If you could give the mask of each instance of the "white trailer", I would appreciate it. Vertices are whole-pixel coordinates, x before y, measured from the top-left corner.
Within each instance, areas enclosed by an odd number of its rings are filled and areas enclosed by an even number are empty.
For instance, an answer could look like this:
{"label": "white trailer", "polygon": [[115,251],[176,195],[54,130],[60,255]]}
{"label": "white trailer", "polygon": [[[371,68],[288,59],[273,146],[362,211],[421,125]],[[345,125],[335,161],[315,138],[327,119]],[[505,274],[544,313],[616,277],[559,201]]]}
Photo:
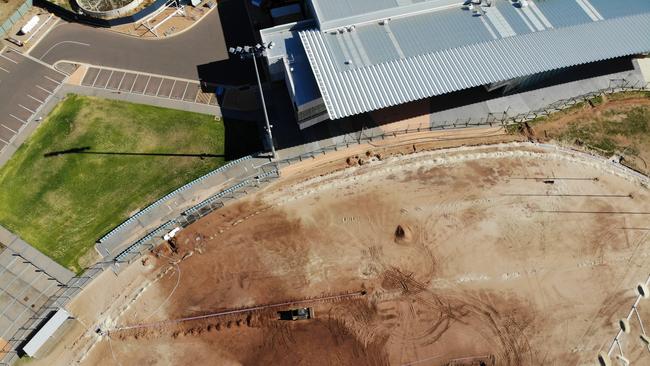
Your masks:
{"label": "white trailer", "polygon": [[39,23],[40,19],[37,15],[34,15],[20,30],[22,34],[27,34],[33,30],[36,26]]}

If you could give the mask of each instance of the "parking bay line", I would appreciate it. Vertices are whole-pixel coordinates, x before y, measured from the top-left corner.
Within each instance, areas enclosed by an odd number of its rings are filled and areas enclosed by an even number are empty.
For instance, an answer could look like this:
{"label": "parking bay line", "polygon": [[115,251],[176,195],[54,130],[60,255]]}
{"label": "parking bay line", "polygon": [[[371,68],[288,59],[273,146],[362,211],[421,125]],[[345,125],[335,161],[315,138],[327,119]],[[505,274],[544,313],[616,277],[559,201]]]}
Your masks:
{"label": "parking bay line", "polygon": [[38,99],[29,94],[27,94],[27,96],[38,102],[42,104],[43,103],[45,102],[43,101]]}
{"label": "parking bay line", "polygon": [[35,86],[44,91],[50,95],[52,94],[52,92],[38,85],[35,85]]}
{"label": "parking bay line", "polygon": [[2,126],[15,134],[18,132],[9,127],[5,125]]}
{"label": "parking bay line", "polygon": [[44,75],[43,74],[44,78],[45,78],[57,84],[57,85],[61,83],[63,81],[58,81],[54,79],[49,77],[50,76]]}
{"label": "parking bay line", "polygon": [[18,62],[2,54],[0,54],[0,58],[1,57],[15,64],[18,64]]}
{"label": "parking bay line", "polygon": [[21,104],[18,104],[18,106],[19,106],[32,113],[32,114],[36,112],[28,108]]}
{"label": "parking bay line", "polygon": [[12,117],[16,119],[24,124],[28,123],[26,122],[28,121],[23,120],[20,118],[12,114],[8,114]]}
{"label": "parking bay line", "polygon": [[0,67],[0,70],[7,72],[5,73],[9,73],[11,72],[6,69],[2,67]]}

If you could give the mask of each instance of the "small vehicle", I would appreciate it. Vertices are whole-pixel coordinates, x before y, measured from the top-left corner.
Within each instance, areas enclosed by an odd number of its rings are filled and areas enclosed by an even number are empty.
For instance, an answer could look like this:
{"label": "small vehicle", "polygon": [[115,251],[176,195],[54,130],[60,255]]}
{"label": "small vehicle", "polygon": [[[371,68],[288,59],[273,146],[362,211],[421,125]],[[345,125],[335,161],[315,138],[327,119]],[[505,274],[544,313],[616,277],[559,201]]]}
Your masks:
{"label": "small vehicle", "polygon": [[279,311],[278,314],[280,320],[288,320],[292,321],[301,320],[306,320],[314,318],[314,312],[312,308],[297,308],[299,309],[294,309],[283,311]]}
{"label": "small vehicle", "polygon": [[25,44],[21,41],[11,37],[7,37],[6,40],[20,47],[23,47],[24,45]]}
{"label": "small vehicle", "polygon": [[180,227],[176,227],[168,233],[163,236],[163,239],[167,241],[168,241],[175,237],[176,235],[181,229]]}

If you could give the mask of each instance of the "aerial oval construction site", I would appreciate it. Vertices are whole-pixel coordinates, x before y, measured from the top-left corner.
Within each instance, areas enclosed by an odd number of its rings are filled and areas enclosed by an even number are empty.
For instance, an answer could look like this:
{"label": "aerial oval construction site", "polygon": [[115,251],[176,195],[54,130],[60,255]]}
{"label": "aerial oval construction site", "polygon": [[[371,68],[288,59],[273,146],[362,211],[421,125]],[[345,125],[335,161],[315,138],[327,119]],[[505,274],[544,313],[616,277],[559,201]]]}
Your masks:
{"label": "aerial oval construction site", "polygon": [[[644,230],[650,197],[644,177],[601,158],[553,146],[521,142],[427,150],[416,135],[405,141],[361,145],[284,168],[280,179],[255,194],[215,212],[178,233],[175,239],[134,263],[118,276],[105,272],[68,308],[81,319],[98,325],[66,343],[65,350],[55,350],[49,357],[85,364],[358,365],[535,365],[552,361],[559,364],[597,364],[596,354],[608,351],[620,329],[618,321],[628,315],[638,296],[635,287],[648,278],[642,265],[650,253],[643,245],[649,232]],[[641,331],[637,323],[617,338],[625,358],[642,364],[650,359],[639,338]],[[638,306],[639,315],[647,316],[647,308]]]}

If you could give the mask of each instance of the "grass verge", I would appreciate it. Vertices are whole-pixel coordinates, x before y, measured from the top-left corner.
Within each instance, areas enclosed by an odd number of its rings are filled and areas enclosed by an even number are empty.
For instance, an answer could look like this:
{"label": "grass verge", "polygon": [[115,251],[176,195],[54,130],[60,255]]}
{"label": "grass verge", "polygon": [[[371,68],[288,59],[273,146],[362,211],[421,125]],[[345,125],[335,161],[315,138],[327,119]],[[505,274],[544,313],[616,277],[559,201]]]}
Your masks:
{"label": "grass verge", "polygon": [[212,116],[150,106],[73,95],[69,95],[50,115],[0,171],[0,224],[20,235],[25,240],[56,261],[76,272],[80,272],[85,264],[83,259],[99,237],[151,202],[178,187],[224,164],[224,124]]}
{"label": "grass verge", "polygon": [[[593,99],[588,103],[580,103],[567,109],[545,117],[541,117],[529,122],[535,132],[535,136],[543,140],[553,140],[561,143],[580,146],[599,153],[607,157],[617,154],[623,157],[626,164],[633,168],[646,173],[650,173],[650,104],[650,92],[624,92]],[[509,126],[509,132],[519,131],[519,126]]]}

